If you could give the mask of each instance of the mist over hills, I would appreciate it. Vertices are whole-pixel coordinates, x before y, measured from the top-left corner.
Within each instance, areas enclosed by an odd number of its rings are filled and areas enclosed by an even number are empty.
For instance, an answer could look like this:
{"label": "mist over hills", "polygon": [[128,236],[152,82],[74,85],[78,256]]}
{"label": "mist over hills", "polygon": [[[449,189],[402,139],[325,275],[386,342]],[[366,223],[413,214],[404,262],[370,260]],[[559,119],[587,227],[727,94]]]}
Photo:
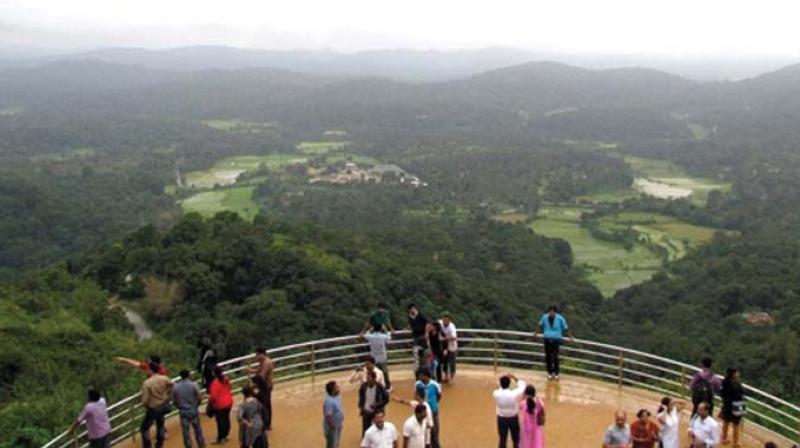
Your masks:
{"label": "mist over hills", "polygon": [[87,51],[70,52],[60,51],[47,54],[45,50],[12,47],[0,48],[0,68],[40,65],[55,61],[95,59],[100,61],[158,69],[180,71],[235,70],[244,68],[267,67],[317,75],[344,77],[362,77],[369,76],[417,82],[457,79],[487,71],[529,62],[552,61],[593,69],[632,67],[653,68],[696,80],[735,80],[753,77],[796,62],[785,57],[764,57],[756,56],[741,58],[721,56],[702,56],[602,55],[567,54],[499,47],[463,50],[432,50],[388,49],[343,53],[330,50],[270,50],[237,48],[221,46],[189,46],[166,49],[122,48],[104,48]]}

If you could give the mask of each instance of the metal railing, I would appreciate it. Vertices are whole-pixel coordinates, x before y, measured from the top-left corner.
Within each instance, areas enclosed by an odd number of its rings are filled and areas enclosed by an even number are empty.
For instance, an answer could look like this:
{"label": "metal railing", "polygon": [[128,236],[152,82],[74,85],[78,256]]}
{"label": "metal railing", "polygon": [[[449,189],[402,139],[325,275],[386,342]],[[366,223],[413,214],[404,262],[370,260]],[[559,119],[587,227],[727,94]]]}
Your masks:
{"label": "metal railing", "polygon": [[[689,398],[690,392],[688,382],[697,368],[684,363],[632,349],[585,340],[565,341],[561,348],[561,372],[596,379],[615,384],[619,387],[632,387],[675,397]],[[346,336],[312,341],[275,348],[268,351],[275,366],[275,382],[279,383],[309,377],[313,382],[318,375],[351,370],[361,365],[368,352],[368,345],[356,336]],[[459,333],[459,360],[460,364],[490,366],[497,370],[502,367],[521,369],[542,369],[544,361],[541,338],[534,340],[530,333],[503,330],[461,329]],[[745,385],[749,424],[760,426],[764,430],[792,441],[800,441],[800,407],[753,387]],[[112,445],[116,445],[128,438],[138,438],[138,428],[144,413],[138,393],[109,406],[108,410],[113,430]],[[248,355],[221,362],[237,393],[249,378],[247,369],[255,364],[254,355]],[[390,364],[411,364],[411,342],[408,332],[397,332],[388,349]],[[64,432],[46,444],[42,448],[70,448],[87,446],[85,430],[71,434]]]}

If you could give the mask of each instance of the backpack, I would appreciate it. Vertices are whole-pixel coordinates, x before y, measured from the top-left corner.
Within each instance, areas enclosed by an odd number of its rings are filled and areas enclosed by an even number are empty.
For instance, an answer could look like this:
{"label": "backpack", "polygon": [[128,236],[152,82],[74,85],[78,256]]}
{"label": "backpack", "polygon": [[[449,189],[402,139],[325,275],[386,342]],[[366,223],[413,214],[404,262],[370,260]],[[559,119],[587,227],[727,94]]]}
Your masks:
{"label": "backpack", "polygon": [[703,402],[712,403],[714,395],[713,388],[710,381],[701,375],[692,387],[692,404],[698,404]]}

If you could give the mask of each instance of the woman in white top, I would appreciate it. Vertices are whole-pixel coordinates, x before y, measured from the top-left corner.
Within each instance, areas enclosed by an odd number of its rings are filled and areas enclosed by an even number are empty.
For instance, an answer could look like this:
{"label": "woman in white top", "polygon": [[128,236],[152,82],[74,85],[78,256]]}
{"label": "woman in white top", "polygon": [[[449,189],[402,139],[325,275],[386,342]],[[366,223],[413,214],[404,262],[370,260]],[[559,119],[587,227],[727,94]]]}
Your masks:
{"label": "woman in white top", "polygon": [[668,397],[664,397],[658,410],[657,419],[661,427],[660,435],[662,448],[679,448],[680,444],[680,434],[679,430],[680,414],[683,410],[685,406],[685,402],[681,400]]}

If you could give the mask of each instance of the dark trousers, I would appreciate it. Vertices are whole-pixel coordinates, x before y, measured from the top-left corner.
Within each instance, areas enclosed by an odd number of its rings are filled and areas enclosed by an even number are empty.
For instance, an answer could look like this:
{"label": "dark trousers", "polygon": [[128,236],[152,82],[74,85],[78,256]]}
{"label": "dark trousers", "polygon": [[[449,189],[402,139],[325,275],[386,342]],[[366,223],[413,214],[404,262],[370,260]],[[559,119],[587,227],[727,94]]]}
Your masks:
{"label": "dark trousers", "polygon": [[518,417],[503,417],[497,416],[497,426],[499,437],[499,441],[498,448],[506,448],[507,444],[508,434],[510,430],[513,446],[515,448],[519,448],[520,430]]}
{"label": "dark trousers", "polygon": [[384,376],[384,383],[386,389],[389,390],[391,389],[391,383],[389,375],[388,363],[386,362],[382,362],[384,363],[376,363],[376,367],[380,369]]}
{"label": "dark trousers", "polygon": [[412,350],[412,354],[414,361],[414,373],[418,372],[421,367],[425,365],[424,361],[426,346],[427,343],[424,337],[419,338],[414,336],[414,340]]}
{"label": "dark trousers", "polygon": [[100,438],[94,439],[89,439],[89,448],[109,448],[111,445],[111,432],[105,436]]}
{"label": "dark trousers", "polygon": [[155,422],[156,428],[156,448],[163,448],[165,437],[165,416],[169,410],[169,406],[163,406],[156,409],[146,408],[145,416],[140,428],[143,448],[150,448],[153,446],[151,441],[149,431]]}
{"label": "dark trousers", "polygon": [[431,448],[440,448],[439,436],[440,432],[440,425],[439,412],[433,412],[432,414],[434,425],[431,431]]}
{"label": "dark trousers", "polygon": [[223,439],[227,439],[229,435],[231,427],[230,417],[231,407],[221,410],[214,410],[214,416],[216,421],[217,429],[217,442],[221,442]]}
{"label": "dark trousers", "polygon": [[362,437],[364,434],[369,428],[372,424],[374,416],[374,413],[370,412],[362,411],[361,417],[362,421]]}
{"label": "dark trousers", "polygon": [[272,385],[267,382],[264,378],[259,375],[256,375],[252,377],[253,382],[258,390],[255,398],[262,404],[262,417],[265,430],[271,430],[272,424],[272,405],[271,403]]}
{"label": "dark trousers", "polygon": [[244,446],[241,448],[268,448],[269,444],[268,437],[266,432],[264,432],[264,433],[254,440],[254,441],[251,447],[244,447]]}
{"label": "dark trousers", "polygon": [[559,350],[561,342],[559,340],[551,339],[545,339],[544,342],[545,357],[546,367],[548,374],[559,375],[560,371],[559,354]]}

